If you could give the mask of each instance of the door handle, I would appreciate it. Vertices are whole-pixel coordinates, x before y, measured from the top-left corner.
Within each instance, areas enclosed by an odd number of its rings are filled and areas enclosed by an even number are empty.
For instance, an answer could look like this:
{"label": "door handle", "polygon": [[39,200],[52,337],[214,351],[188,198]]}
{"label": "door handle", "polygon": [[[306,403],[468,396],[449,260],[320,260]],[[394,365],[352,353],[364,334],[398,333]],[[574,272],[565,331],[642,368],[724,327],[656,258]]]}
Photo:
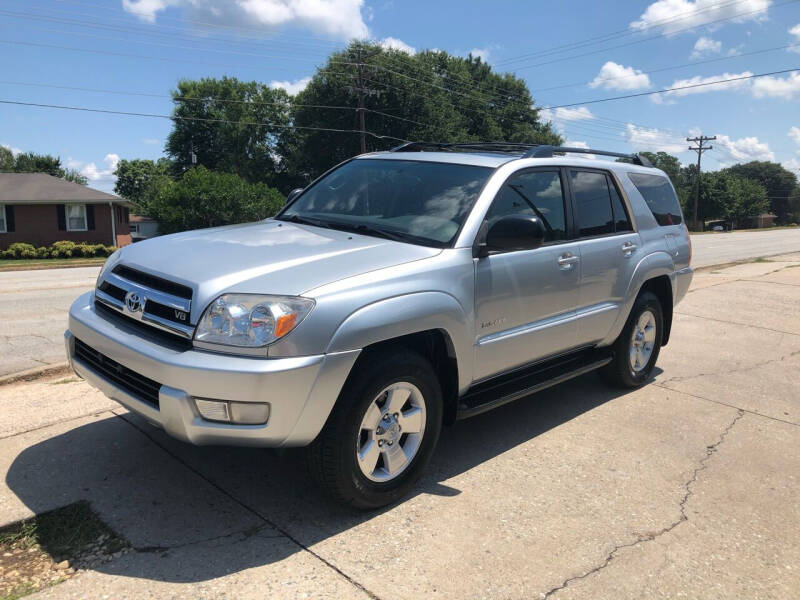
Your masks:
{"label": "door handle", "polygon": [[637,248],[637,245],[632,242],[625,242],[622,246],[622,251],[624,256],[628,257],[632,255]]}
{"label": "door handle", "polygon": [[580,258],[568,252],[559,256],[557,262],[561,270],[571,270],[575,264],[579,262]]}

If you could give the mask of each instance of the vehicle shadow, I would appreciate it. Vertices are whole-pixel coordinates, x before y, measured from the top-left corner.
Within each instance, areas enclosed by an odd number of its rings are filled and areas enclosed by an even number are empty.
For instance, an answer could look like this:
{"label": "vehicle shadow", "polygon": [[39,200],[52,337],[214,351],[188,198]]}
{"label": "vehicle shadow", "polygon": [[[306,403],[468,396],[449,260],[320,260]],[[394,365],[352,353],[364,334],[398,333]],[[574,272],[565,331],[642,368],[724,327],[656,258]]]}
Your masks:
{"label": "vehicle shadow", "polygon": [[[96,418],[22,450],[9,469],[6,485],[35,514],[83,499],[88,500],[103,520],[129,541],[136,551],[94,568],[100,572],[167,582],[199,582],[277,561],[400,508],[407,498],[397,506],[370,512],[355,511],[332,503],[315,487],[307,475],[301,450],[290,450],[279,454],[258,449],[218,447],[194,447],[174,440],[136,416],[121,411],[121,416]],[[425,494],[448,497],[462,493],[453,480],[473,468],[626,393],[599,384],[596,374],[590,374],[446,428],[429,468],[409,498]]]}

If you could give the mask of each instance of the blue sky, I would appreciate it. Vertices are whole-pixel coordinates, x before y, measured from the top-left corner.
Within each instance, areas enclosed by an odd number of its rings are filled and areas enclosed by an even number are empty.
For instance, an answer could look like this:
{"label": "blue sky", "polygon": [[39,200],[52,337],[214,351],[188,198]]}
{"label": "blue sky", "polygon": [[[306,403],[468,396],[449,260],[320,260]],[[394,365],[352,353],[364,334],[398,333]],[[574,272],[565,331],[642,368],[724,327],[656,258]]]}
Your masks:
{"label": "blue sky", "polygon": [[[606,2],[571,0],[565,2],[365,0],[0,0],[0,51],[3,58],[0,99],[167,115],[173,106],[167,95],[178,79],[228,75],[299,89],[328,54],[354,37],[375,40],[412,52],[434,47],[459,55],[478,54],[500,71],[511,71],[526,80],[538,106],[555,106],[800,67],[800,2],[793,0],[675,0]],[[571,143],[621,151],[666,149],[687,162],[694,160],[683,138],[691,134],[718,135],[714,150],[704,154],[704,168],[715,169],[741,160],[776,160],[800,175],[800,71],[695,88],[683,91],[544,111]],[[0,143],[13,149],[58,154],[66,165],[84,171],[93,187],[110,191],[114,182],[111,173],[117,158],[159,158],[171,124],[167,119],[88,113],[0,104]],[[40,84],[143,94],[137,96],[63,89]]]}

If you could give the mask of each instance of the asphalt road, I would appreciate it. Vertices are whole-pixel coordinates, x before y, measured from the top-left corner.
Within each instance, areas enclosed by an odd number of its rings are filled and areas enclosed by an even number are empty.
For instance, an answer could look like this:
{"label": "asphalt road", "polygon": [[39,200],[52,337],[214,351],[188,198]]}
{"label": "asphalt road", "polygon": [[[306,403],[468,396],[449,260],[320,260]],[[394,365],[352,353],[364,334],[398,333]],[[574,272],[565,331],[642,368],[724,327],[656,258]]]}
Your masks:
{"label": "asphalt road", "polygon": [[[65,361],[61,340],[66,323],[66,312],[73,299],[94,285],[100,267],[85,268],[0,272],[0,376],[35,367]],[[699,267],[800,250],[800,229],[759,232],[742,232],[696,235],[692,237],[694,251],[693,266]]]}
{"label": "asphalt road", "polygon": [[330,504],[310,482],[298,450],[278,456],[262,450],[189,446],[169,438],[74,378],[0,387],[0,525],[84,499],[132,545],[132,552],[88,570],[32,598],[216,598],[513,599],[796,598],[800,589],[800,380],[800,253],[772,260],[698,273],[686,299],[677,307],[671,340],[660,355],[654,381],[635,391],[610,390],[593,373],[445,429],[428,471],[408,498],[385,510],[361,513]]}

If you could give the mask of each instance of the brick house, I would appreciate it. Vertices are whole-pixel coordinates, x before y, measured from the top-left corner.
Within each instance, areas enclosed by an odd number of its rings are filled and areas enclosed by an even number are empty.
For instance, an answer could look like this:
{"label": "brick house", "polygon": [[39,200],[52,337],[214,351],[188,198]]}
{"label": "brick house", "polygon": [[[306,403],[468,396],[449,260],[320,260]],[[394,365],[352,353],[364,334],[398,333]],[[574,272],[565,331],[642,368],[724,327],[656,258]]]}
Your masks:
{"label": "brick house", "polygon": [[5,249],[12,243],[24,242],[39,246],[46,246],[62,239],[76,242],[101,243],[120,247],[131,243],[129,223],[129,202],[119,197],[42,173],[0,173],[0,250]]}

